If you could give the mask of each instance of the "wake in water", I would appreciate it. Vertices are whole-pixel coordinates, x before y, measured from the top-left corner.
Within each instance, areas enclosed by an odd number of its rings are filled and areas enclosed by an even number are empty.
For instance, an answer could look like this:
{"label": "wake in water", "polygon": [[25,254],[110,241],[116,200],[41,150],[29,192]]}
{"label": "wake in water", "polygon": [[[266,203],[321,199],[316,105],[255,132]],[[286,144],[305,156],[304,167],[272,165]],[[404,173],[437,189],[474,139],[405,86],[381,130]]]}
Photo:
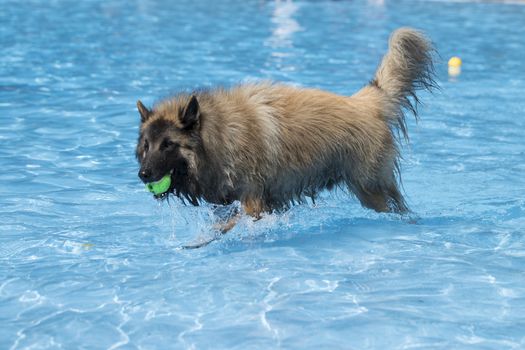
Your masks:
{"label": "wake in water", "polygon": [[[403,222],[407,224],[415,224],[420,217],[414,213],[410,213],[403,215],[388,213],[377,213],[369,211],[357,205],[340,205],[345,201],[352,202],[348,199],[349,193],[344,189],[338,189],[331,192],[326,191],[320,195],[316,201],[298,205],[282,212],[264,214],[258,220],[245,214],[240,203],[236,202],[228,206],[220,206],[205,204],[199,207],[187,206],[177,201],[171,201],[168,206],[159,205],[159,213],[163,221],[170,225],[173,233],[170,239],[178,249],[193,249],[202,248],[212,243],[221,242],[222,246],[227,245],[265,243],[290,240],[298,235],[321,234],[328,228],[341,225],[350,226],[355,222],[363,220]],[[222,225],[235,218],[236,225],[226,233],[221,230]]]}

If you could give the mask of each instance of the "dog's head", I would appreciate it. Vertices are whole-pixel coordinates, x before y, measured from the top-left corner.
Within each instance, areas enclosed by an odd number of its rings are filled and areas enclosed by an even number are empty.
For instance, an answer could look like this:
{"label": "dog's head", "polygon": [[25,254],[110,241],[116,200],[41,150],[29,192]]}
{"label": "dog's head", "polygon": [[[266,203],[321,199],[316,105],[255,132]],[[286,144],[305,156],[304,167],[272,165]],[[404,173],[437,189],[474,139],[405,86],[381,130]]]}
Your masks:
{"label": "dog's head", "polygon": [[159,199],[167,198],[169,193],[173,193],[183,200],[187,200],[194,205],[198,205],[199,192],[197,167],[198,163],[198,155],[202,149],[199,129],[201,113],[197,97],[193,95],[189,97],[181,97],[157,109],[149,110],[138,100],[137,105],[141,120],[140,133],[136,150],[136,157],[140,164],[140,169],[138,175],[144,183],[156,182],[168,174],[172,177],[169,189],[165,192],[154,196]]}

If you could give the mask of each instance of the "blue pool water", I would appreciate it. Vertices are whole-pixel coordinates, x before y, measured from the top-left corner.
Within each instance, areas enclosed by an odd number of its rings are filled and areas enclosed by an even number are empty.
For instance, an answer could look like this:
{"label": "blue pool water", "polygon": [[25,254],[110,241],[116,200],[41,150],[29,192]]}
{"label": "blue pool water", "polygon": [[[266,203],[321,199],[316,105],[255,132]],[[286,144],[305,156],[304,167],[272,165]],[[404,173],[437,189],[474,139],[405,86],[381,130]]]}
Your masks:
{"label": "blue pool water", "polygon": [[[307,349],[524,349],[525,343],[525,6],[510,4],[428,1],[305,1],[301,2],[237,1],[2,1],[0,18],[0,349],[265,349],[284,348]],[[403,179],[407,200],[419,219],[415,222],[366,210],[343,193],[324,194],[317,205],[300,205],[281,215],[270,215],[255,223],[246,217],[223,239],[199,250],[180,250],[180,245],[210,235],[211,208],[183,207],[179,202],[157,204],[139,183],[134,153],[139,117],[134,104],[139,97],[148,105],[177,91],[216,85],[229,85],[248,79],[273,79],[350,95],[371,79],[393,28],[407,25],[423,29],[434,41],[440,55],[436,64],[440,93],[422,94],[421,121],[409,120],[410,145],[404,148]],[[464,60],[463,73],[454,79],[447,76],[446,61],[455,54]]]}

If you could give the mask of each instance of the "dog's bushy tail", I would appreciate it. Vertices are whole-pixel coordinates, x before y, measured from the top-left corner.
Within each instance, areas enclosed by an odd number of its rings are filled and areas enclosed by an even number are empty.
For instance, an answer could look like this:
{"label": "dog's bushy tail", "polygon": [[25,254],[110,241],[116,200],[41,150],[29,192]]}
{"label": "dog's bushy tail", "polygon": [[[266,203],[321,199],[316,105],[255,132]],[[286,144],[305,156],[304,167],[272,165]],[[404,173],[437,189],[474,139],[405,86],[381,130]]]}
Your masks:
{"label": "dog's bushy tail", "polygon": [[393,32],[389,41],[389,49],[378,68],[371,84],[384,91],[390,98],[392,103],[393,109],[387,116],[393,124],[399,128],[405,138],[407,138],[407,134],[403,110],[411,110],[417,119],[417,106],[419,101],[415,91],[422,90],[431,90],[437,86],[434,80],[434,68],[432,58],[434,49],[430,41],[426,38],[424,34],[412,28],[400,28]]}

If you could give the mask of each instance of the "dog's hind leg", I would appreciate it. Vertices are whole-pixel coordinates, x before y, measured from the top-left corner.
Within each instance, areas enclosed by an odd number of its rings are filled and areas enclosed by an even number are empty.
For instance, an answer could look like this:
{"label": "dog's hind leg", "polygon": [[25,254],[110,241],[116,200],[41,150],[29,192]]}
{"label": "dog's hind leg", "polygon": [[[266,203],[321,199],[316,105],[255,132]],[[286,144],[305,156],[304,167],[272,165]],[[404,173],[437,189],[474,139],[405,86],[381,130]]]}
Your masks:
{"label": "dog's hind leg", "polygon": [[378,212],[383,212],[406,213],[408,210],[403,197],[398,187],[394,169],[392,166],[383,166],[381,171],[375,172],[375,176],[370,176],[366,182],[361,182],[349,177],[345,180],[349,188],[357,197],[363,206],[374,210]]}
{"label": "dog's hind leg", "polygon": [[389,204],[391,211],[402,214],[410,212],[401,193],[398,188],[398,186],[394,183],[393,183],[388,187],[387,192],[387,194],[389,198]]}
{"label": "dog's hind leg", "polygon": [[388,202],[387,198],[383,192],[379,190],[375,189],[369,189],[364,188],[358,189],[353,191],[363,206],[374,210],[378,212],[386,212],[390,211],[388,206]]}
{"label": "dog's hind leg", "polygon": [[395,183],[391,183],[386,188],[382,186],[372,186],[360,189],[354,192],[362,205],[378,212],[385,212],[406,213],[408,210],[403,197]]}

